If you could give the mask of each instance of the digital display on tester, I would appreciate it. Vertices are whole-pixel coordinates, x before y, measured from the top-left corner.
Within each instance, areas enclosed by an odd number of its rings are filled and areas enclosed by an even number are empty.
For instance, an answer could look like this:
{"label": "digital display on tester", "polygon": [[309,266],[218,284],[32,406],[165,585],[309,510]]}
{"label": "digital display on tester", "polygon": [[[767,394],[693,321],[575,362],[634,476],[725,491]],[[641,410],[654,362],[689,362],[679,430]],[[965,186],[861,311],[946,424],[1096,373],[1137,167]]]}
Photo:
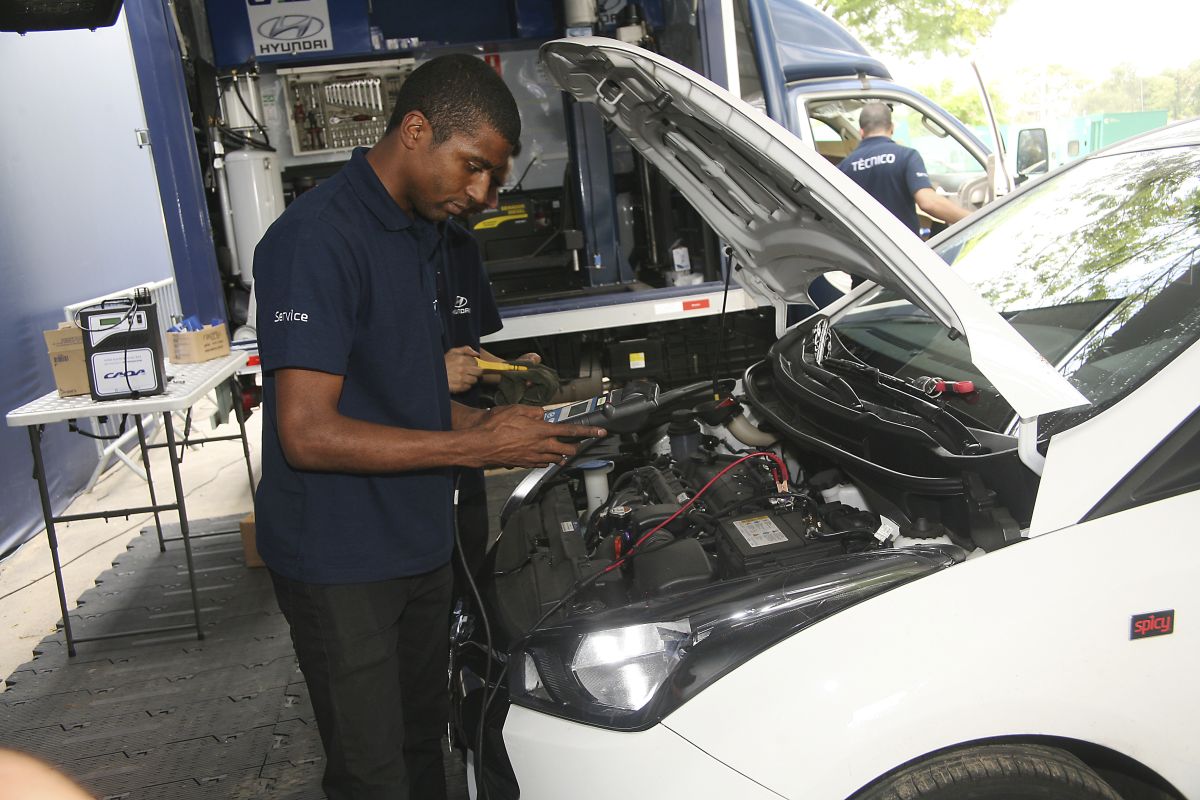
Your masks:
{"label": "digital display on tester", "polygon": [[577,417],[604,406],[610,400],[607,394],[569,405],[544,411],[544,420],[556,423],[570,421]]}

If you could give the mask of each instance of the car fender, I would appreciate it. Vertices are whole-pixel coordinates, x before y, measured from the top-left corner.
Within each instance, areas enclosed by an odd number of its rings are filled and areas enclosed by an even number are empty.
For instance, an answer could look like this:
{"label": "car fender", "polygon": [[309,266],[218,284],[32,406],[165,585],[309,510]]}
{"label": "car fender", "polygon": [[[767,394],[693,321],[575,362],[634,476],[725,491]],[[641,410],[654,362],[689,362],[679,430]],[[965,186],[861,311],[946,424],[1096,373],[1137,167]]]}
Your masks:
{"label": "car fender", "polygon": [[[1084,518],[1118,483],[1196,410],[1196,377],[1200,372],[1200,346],[1192,346],[1180,354],[1136,390],[1100,414],[1051,437],[1030,529],[1031,537],[1059,529]],[[1099,454],[1096,443],[1102,443]]]}
{"label": "car fender", "polygon": [[1200,546],[1194,522],[1200,512],[1200,492],[1192,492],[1021,542],[918,580],[854,606],[774,646],[717,681],[666,719],[664,724],[718,760],[787,798],[844,798],[893,769],[926,754],[963,743],[1004,736],[1053,736],[1092,742],[1124,754],[1158,773],[1186,796],[1200,796],[1200,754],[1194,746],[1194,720],[1200,712],[1194,669],[1200,661],[1200,635],[1191,624],[1171,634],[1131,640],[1132,616],[1169,610],[1186,620],[1200,604],[1200,581],[1195,580]]}

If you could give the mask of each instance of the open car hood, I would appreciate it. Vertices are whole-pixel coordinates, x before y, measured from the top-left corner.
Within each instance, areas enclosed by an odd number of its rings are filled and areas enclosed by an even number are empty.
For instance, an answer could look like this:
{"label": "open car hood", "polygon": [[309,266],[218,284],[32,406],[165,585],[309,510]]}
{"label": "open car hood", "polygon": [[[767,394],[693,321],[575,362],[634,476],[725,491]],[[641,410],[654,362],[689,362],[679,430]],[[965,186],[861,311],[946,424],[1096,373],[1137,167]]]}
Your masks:
{"label": "open car hood", "polygon": [[739,284],[774,303],[781,313],[784,302],[808,303],[807,289],[817,275],[838,270],[860,275],[897,291],[968,342],[974,363],[1023,419],[1087,403],[1086,399],[917,237],[836,168],[778,124],[708,80],[674,62],[643,49],[607,38],[587,37],[551,41],[541,48],[541,60],[559,86],[579,101],[591,103],[651,163],[673,183],[733,251]]}

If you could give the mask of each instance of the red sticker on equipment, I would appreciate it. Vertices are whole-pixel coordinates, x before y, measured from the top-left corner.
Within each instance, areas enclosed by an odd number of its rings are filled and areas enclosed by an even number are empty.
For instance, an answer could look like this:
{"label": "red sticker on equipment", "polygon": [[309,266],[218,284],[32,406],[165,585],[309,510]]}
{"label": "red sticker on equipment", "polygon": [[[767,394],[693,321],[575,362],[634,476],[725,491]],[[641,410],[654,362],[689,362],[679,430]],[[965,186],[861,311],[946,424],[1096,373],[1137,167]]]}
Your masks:
{"label": "red sticker on equipment", "polygon": [[701,299],[697,300],[689,300],[683,302],[683,310],[687,311],[707,308],[711,305],[709,299]]}
{"label": "red sticker on equipment", "polygon": [[499,53],[492,53],[490,54],[485,54],[484,59],[486,63],[492,67],[497,74],[502,76],[501,59]]}

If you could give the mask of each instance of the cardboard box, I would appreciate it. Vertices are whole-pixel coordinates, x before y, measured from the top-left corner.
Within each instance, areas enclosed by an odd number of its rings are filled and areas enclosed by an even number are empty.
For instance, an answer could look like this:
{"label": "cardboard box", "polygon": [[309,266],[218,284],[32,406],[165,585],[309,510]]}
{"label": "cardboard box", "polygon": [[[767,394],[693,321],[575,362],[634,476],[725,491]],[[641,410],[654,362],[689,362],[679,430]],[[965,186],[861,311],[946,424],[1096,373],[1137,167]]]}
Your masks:
{"label": "cardboard box", "polygon": [[243,548],[246,566],[251,568],[264,567],[265,564],[258,553],[256,543],[256,536],[255,517],[253,511],[240,522],[240,528]]}
{"label": "cardboard box", "polygon": [[199,363],[226,356],[231,352],[229,336],[225,322],[215,326],[207,325],[198,331],[167,332],[168,360],[176,364]]}
{"label": "cardboard box", "polygon": [[82,331],[69,322],[61,322],[57,330],[45,331],[44,336],[58,393],[62,397],[86,395],[90,392],[83,341]]}

